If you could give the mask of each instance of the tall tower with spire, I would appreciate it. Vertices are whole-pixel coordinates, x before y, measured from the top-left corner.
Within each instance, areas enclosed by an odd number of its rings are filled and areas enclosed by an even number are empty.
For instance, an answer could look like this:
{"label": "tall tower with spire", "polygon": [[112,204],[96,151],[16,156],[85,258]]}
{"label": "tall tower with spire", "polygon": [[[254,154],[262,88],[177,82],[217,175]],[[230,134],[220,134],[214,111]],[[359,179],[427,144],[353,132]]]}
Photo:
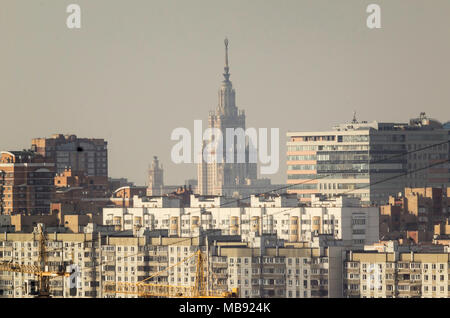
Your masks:
{"label": "tall tower with spire", "polygon": [[[237,154],[238,148],[237,141],[233,139],[234,149],[234,163],[219,162],[211,163],[205,162],[203,157],[201,162],[198,166],[198,193],[205,195],[225,195],[224,189],[233,189],[233,186],[245,184],[247,179],[257,179],[257,167],[256,163],[248,163],[248,141],[246,144],[246,162],[242,163],[237,163]],[[242,128],[245,132],[245,115],[244,111],[237,108],[235,99],[236,95],[230,79],[228,51],[229,40],[225,38],[225,55],[224,78],[218,92],[218,104],[215,111],[211,111],[209,115],[209,128],[217,128],[222,132],[223,142],[223,154],[226,155],[227,139],[226,128]]]}

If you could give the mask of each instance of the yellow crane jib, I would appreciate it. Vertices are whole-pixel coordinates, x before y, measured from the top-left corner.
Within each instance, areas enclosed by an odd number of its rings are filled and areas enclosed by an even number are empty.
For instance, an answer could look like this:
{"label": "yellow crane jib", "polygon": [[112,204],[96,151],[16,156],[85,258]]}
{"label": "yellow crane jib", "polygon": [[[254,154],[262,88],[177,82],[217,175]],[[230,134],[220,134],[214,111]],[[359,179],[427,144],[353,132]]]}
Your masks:
{"label": "yellow crane jib", "polygon": [[[105,293],[129,294],[141,297],[161,297],[176,298],[180,297],[189,298],[235,298],[239,297],[239,290],[235,288],[231,291],[220,291],[208,290],[207,283],[208,272],[205,273],[205,263],[206,259],[200,250],[197,251],[177,263],[157,272],[143,280],[137,283],[123,282],[108,282],[104,284],[104,289]],[[190,258],[195,257],[196,261],[196,274],[194,286],[176,286],[168,284],[150,283],[144,283],[147,281],[162,274],[170,269],[175,267],[190,259]]]}

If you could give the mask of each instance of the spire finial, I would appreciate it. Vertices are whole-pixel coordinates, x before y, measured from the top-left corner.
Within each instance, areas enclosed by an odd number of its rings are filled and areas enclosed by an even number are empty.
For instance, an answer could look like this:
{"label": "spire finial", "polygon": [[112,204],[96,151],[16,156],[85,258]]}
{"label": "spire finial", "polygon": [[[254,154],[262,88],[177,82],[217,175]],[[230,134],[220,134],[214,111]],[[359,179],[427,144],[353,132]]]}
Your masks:
{"label": "spire finial", "polygon": [[225,47],[225,66],[228,67],[228,40],[226,37],[224,41]]}
{"label": "spire finial", "polygon": [[229,43],[227,38],[226,37],[224,41],[225,47],[225,65],[224,69],[225,73],[223,74],[225,78],[225,81],[229,82],[229,75],[230,77],[229,71],[228,54],[228,43]]}

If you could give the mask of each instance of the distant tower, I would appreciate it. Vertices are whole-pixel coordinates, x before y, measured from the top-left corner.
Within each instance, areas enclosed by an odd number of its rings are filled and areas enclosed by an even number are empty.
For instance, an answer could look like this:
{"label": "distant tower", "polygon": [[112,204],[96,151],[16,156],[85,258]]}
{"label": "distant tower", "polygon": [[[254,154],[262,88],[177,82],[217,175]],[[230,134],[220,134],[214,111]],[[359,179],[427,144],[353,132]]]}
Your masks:
{"label": "distant tower", "polygon": [[352,123],[356,124],[357,123],[358,123],[356,116],[356,110],[355,112],[354,110],[353,115]]}
{"label": "distant tower", "polygon": [[154,156],[153,159],[151,166],[148,171],[148,182],[147,195],[149,196],[162,195],[163,190],[164,186],[164,182],[163,169],[162,165],[160,166],[157,156]]}
{"label": "distant tower", "polygon": [[[246,183],[246,179],[257,179],[257,168],[256,163],[248,163],[248,155],[249,149],[247,141],[245,152],[246,152],[246,163],[237,163],[237,156],[238,146],[236,141],[233,141],[234,145],[234,163],[207,163],[202,159],[198,166],[198,193],[204,195],[223,195],[223,191],[224,187],[232,188],[237,185]],[[218,93],[218,104],[215,111],[210,112],[209,117],[209,128],[217,128],[222,132],[223,140],[223,154],[226,154],[226,147],[227,143],[226,136],[226,128],[241,128],[245,131],[245,115],[244,111],[237,109],[235,101],[235,91],[230,80],[228,56],[228,39],[225,39],[225,65],[223,74],[224,78]]]}

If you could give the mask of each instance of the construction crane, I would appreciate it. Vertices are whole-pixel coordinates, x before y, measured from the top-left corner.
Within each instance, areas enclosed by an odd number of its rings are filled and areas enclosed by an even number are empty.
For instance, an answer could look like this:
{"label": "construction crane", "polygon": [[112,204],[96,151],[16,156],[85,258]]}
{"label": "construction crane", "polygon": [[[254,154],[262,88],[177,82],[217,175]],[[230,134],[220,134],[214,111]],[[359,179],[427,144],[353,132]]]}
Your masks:
{"label": "construction crane", "polygon": [[[188,298],[237,298],[239,291],[236,287],[230,291],[221,292],[207,289],[207,276],[205,276],[204,268],[205,258],[201,251],[199,249],[198,251],[190,255],[179,262],[160,271],[148,277],[142,281],[136,283],[124,282],[109,282],[104,285],[104,289],[106,293],[114,293],[135,295],[141,297]],[[146,283],[146,281],[158,276],[172,268],[176,267],[181,264],[189,260],[194,257],[196,260],[196,273],[194,286],[177,286],[168,284],[150,283]]]}
{"label": "construction crane", "polygon": [[[132,294],[141,297],[204,298],[238,298],[239,290],[233,287],[232,291],[224,291],[210,290],[207,285],[207,281],[208,275],[205,275],[205,258],[201,250],[197,251],[175,264],[153,274],[142,281],[136,283],[122,282],[105,282],[104,289],[106,293]],[[38,237],[39,249],[37,265],[27,265],[10,262],[0,262],[0,271],[5,271],[28,274],[32,274],[38,277],[37,298],[46,298],[50,297],[50,279],[60,277],[70,277],[74,272],[60,271],[49,271],[47,265],[46,234],[43,228],[43,224],[38,224],[37,231]],[[154,283],[146,283],[151,279],[159,276],[163,273],[195,257],[196,261],[196,269],[195,282],[194,286],[177,286],[168,284]]]}
{"label": "construction crane", "polygon": [[19,264],[11,262],[0,262],[0,271],[4,271],[20,273],[27,274],[32,274],[38,277],[38,281],[37,298],[46,298],[50,297],[50,279],[58,277],[70,277],[73,273],[62,271],[48,271],[47,260],[46,253],[47,255],[46,246],[46,235],[42,224],[38,224],[38,233],[39,237],[38,240],[39,244],[38,265],[29,265]]}
{"label": "construction crane", "polygon": [[58,277],[70,277],[72,273],[66,272],[46,271],[41,270],[38,266],[34,265],[27,265],[5,262],[0,262],[0,271],[6,271],[27,274],[32,274],[38,277],[38,288],[36,297],[41,298],[45,298],[50,297],[49,283],[50,279]]}

